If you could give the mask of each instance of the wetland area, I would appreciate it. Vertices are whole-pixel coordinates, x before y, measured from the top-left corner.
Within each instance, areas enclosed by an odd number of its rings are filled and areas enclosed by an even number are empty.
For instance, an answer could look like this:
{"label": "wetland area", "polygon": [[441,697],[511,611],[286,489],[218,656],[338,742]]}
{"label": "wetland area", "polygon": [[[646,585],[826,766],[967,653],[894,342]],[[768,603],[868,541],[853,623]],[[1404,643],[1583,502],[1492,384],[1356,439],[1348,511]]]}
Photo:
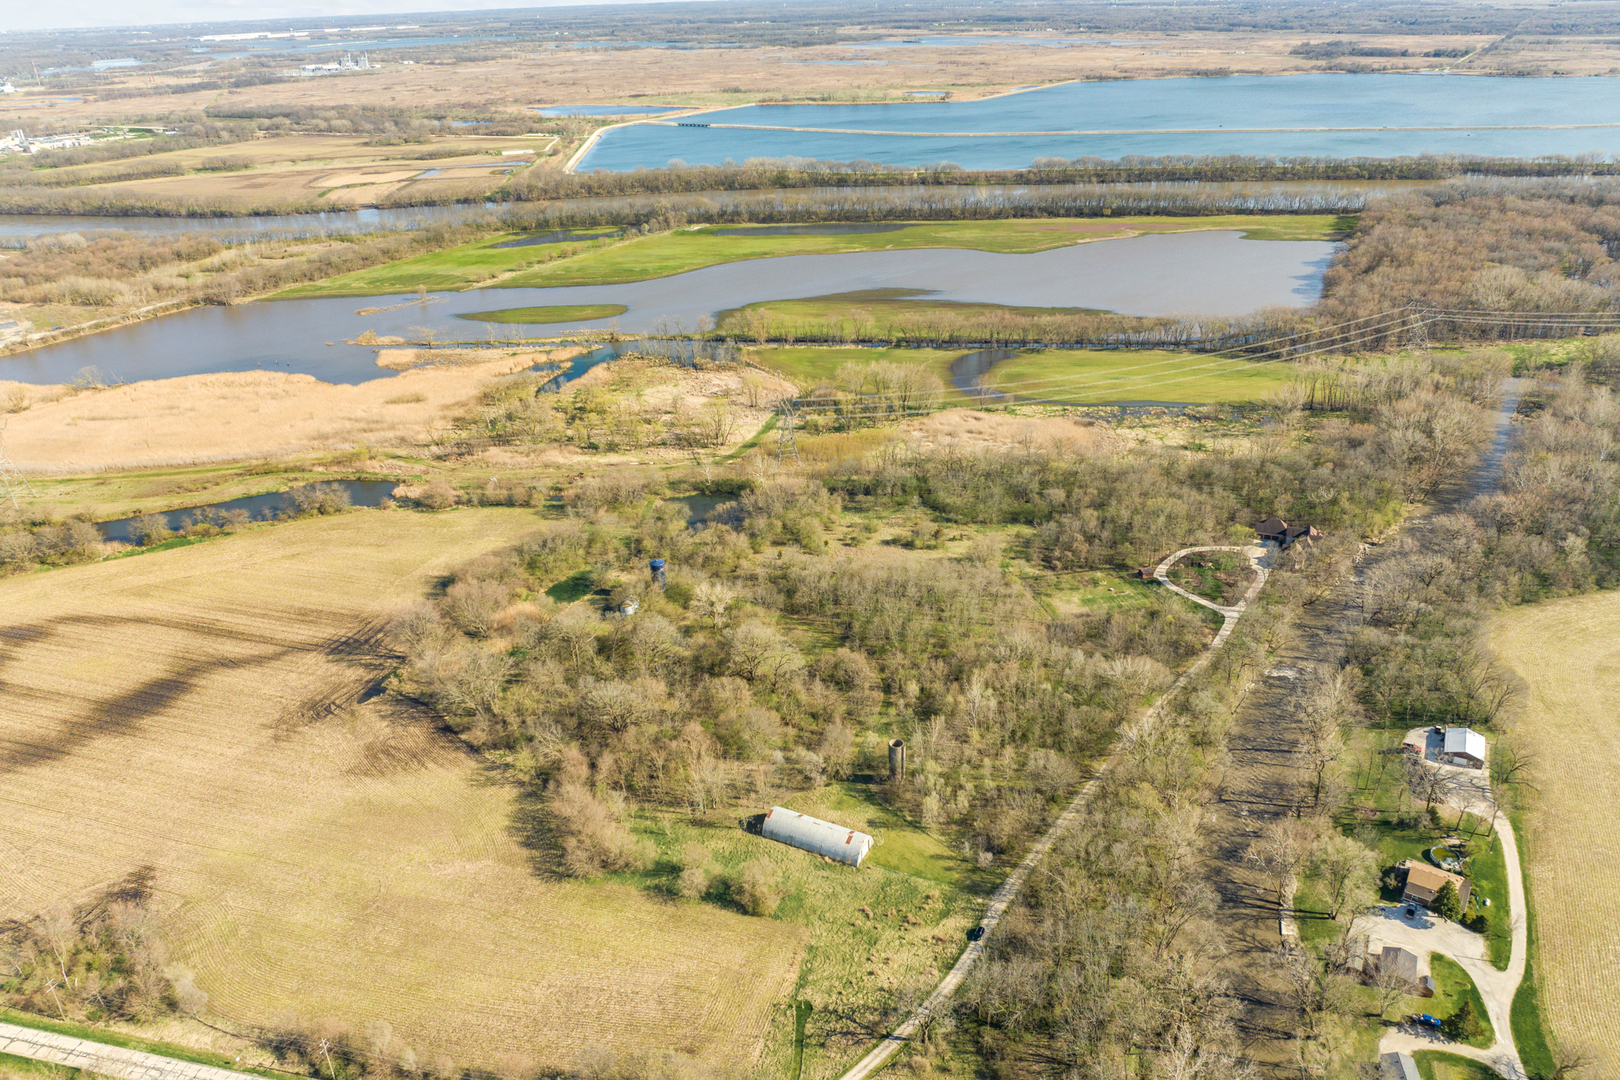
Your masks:
{"label": "wetland area", "polygon": [[233,306],[197,308],[0,359],[0,379],[41,384],[70,382],[91,367],[104,379],[127,382],[208,373],[266,370],[313,375],[325,382],[354,384],[394,374],[377,366],[374,347],[350,343],[372,330],[380,337],[450,341],[496,335],[493,328],[482,334],[455,316],[501,308],[617,304],[628,309],[615,320],[533,327],[502,325],[498,338],[601,332],[651,333],[690,330],[719,311],[757,302],[875,289],[925,289],[930,300],[1105,309],[1136,315],[1200,314],[1241,315],[1268,306],[1302,307],[1316,300],[1335,245],[1324,241],[1251,241],[1234,232],[1193,232],[1076,244],[1027,255],[944,248],[800,255],[727,263],[667,277],[618,284],[433,293],[433,303],[411,303],[412,295],[384,296],[360,306],[350,297],[265,301]]}

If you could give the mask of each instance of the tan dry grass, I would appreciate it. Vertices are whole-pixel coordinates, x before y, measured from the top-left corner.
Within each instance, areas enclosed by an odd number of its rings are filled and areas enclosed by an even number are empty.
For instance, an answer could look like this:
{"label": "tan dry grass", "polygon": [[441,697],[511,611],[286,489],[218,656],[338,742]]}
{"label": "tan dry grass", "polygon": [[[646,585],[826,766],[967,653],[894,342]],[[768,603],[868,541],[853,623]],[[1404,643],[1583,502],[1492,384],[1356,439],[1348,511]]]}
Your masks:
{"label": "tan dry grass", "polygon": [[1607,883],[1611,868],[1620,862],[1620,593],[1609,592],[1514,609],[1495,618],[1491,628],[1491,645],[1529,684],[1529,700],[1515,731],[1532,746],[1539,759],[1539,787],[1528,810],[1523,850],[1536,916],[1535,969],[1541,988],[1542,1014],[1556,1036],[1567,1043],[1590,1045],[1598,1054],[1594,1075],[1620,1076],[1620,952],[1614,928],[1620,921],[1620,894]]}
{"label": "tan dry grass", "polygon": [[1054,416],[1020,416],[958,408],[944,410],[903,424],[901,429],[907,439],[920,448],[955,448],[985,450],[1019,447],[1067,452],[1104,446],[1111,438],[1107,431],[1086,421]]}
{"label": "tan dry grass", "polygon": [[492,1065],[504,1054],[525,1054],[542,1065],[567,1065],[587,1046],[670,1047],[709,1059],[756,1056],[776,1004],[792,986],[803,931],[704,905],[662,903],[624,886],[553,881],[535,872],[514,788],[429,721],[388,697],[358,707],[360,691],[389,669],[370,636],[395,606],[421,595],[449,568],[535,528],[535,516],[522,510],[462,510],[436,515],[367,511],[258,529],[194,547],[0,581],[0,807],[0,920],[84,896],[142,866],[155,868],[161,920],[176,959],[195,970],[217,1022],[270,1025],[283,1015],[385,1023],[424,1060],[443,1052],[462,1065]]}
{"label": "tan dry grass", "polygon": [[[681,417],[700,415],[707,402],[722,400],[730,403],[735,422],[729,438],[721,446],[704,449],[718,455],[735,449],[759,431],[772,414],[775,402],[798,392],[791,382],[769,371],[725,365],[691,368],[657,359],[643,359],[632,355],[596,366],[568,384],[569,392],[600,388],[622,397],[634,398],[644,420],[665,428],[673,428]],[[670,460],[690,457],[690,450],[671,443],[636,448],[630,458]],[[595,458],[611,460],[594,453]]]}
{"label": "tan dry grass", "polygon": [[518,352],[482,363],[427,366],[354,386],[326,384],[306,374],[255,372],[196,375],[83,391],[0,382],[0,409],[18,392],[35,403],[10,417],[5,436],[6,455],[25,473],[54,474],[274,457],[306,451],[424,443],[445,426],[493,379],[527,369],[540,360],[563,360],[582,351],[572,347],[544,353]]}

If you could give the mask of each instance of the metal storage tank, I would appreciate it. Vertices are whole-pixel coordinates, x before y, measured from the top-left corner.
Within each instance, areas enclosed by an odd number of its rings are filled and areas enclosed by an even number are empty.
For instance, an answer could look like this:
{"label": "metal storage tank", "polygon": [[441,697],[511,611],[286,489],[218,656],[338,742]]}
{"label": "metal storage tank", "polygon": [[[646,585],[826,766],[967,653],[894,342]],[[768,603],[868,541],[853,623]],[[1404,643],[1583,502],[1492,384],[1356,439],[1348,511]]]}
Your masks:
{"label": "metal storage tank", "polygon": [[853,866],[858,867],[876,841],[870,835],[779,806],[773,806],[763,819],[761,833],[767,838]]}

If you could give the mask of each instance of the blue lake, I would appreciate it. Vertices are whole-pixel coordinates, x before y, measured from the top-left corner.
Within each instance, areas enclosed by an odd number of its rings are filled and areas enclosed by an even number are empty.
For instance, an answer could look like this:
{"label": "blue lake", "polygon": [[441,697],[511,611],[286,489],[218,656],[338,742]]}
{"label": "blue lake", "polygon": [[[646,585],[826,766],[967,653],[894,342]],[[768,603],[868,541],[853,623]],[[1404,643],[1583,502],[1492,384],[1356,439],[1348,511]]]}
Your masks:
{"label": "blue lake", "polygon": [[684,116],[680,127],[648,122],[606,132],[580,165],[582,170],[660,167],[676,158],[697,165],[758,157],[874,161],[911,166],[947,161],[975,169],[1026,168],[1038,157],[1117,159],[1126,155],[1221,154],[1346,157],[1389,157],[1439,153],[1516,156],[1620,152],[1620,80],[1613,78],[1496,78],[1431,74],[1387,75],[1317,74],[1292,76],[1144,80],[1070,83],[974,102],[916,102],[874,105],[757,105]]}

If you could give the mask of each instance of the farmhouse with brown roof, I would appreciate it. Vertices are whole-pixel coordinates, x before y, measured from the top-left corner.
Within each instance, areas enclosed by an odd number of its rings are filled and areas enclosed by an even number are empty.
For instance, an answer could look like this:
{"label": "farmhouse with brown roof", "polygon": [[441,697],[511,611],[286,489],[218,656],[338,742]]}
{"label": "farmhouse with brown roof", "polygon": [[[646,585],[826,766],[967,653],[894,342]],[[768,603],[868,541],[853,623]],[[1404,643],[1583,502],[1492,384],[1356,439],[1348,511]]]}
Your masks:
{"label": "farmhouse with brown roof", "polygon": [[1442,887],[1449,881],[1455,888],[1462,906],[1466,910],[1472,885],[1466,878],[1414,860],[1405,860],[1398,865],[1398,869],[1405,870],[1406,876],[1403,897],[1403,902],[1420,904],[1430,908]]}
{"label": "farmhouse with brown roof", "polygon": [[1280,518],[1270,517],[1255,527],[1261,543],[1275,543],[1283,549],[1300,539],[1313,541],[1320,537],[1320,533],[1315,527],[1307,525],[1297,525],[1291,526]]}

